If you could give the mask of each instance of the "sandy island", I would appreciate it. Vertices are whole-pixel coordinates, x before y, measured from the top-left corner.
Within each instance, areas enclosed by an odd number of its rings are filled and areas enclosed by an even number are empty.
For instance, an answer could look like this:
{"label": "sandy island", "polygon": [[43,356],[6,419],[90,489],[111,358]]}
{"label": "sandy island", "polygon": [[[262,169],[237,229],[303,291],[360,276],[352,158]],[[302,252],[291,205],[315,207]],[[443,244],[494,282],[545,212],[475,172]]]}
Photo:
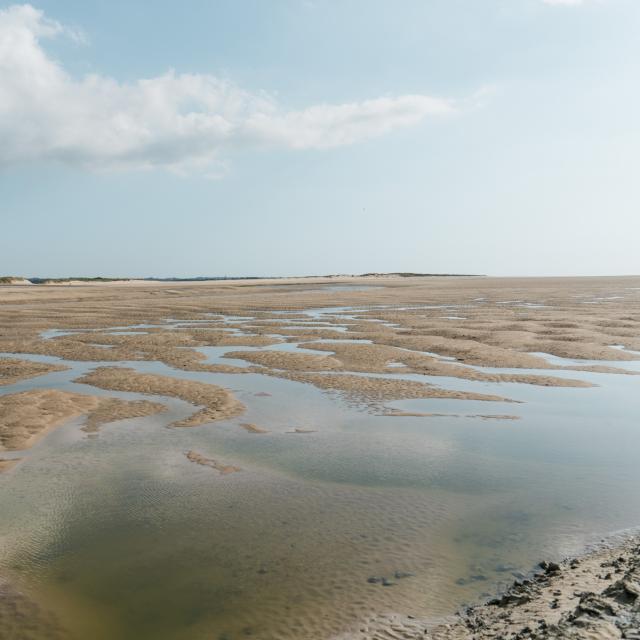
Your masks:
{"label": "sandy island", "polygon": [[130,368],[110,367],[100,367],[77,379],[77,382],[109,390],[132,391],[145,394],[176,397],[203,408],[185,419],[174,422],[171,426],[182,427],[198,426],[206,423],[237,416],[244,412],[244,406],[229,391],[215,385],[188,380],[183,380],[166,376],[139,373]]}
{"label": "sandy island", "polygon": [[[86,415],[86,430],[96,431],[101,425],[118,420],[150,415],[166,410],[165,406],[159,403],[144,401],[126,401],[115,398],[108,398],[48,389],[38,389],[0,396],[0,452],[28,449],[51,430],[75,417]],[[9,468],[12,461],[3,461],[7,464],[0,465],[0,470]]]}
{"label": "sandy island", "polygon": [[241,471],[241,468],[231,465],[225,464],[217,460],[205,456],[195,451],[191,450],[185,453],[185,455],[189,461],[199,465],[209,467],[219,472],[220,475],[227,475]]}
{"label": "sandy island", "polygon": [[10,358],[0,358],[0,386],[5,386],[17,383],[23,380],[47,374],[53,372],[67,370],[68,367],[61,365],[57,365]]}

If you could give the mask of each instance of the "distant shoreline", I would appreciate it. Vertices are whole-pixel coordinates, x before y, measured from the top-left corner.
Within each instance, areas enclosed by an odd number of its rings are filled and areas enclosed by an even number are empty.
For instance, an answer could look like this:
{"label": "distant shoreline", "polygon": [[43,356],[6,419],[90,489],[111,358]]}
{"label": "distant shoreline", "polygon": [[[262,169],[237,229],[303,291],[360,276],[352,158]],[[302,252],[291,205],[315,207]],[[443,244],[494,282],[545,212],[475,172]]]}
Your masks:
{"label": "distant shoreline", "polygon": [[448,277],[487,277],[483,274],[430,273],[395,272],[383,273],[372,273],[356,274],[310,275],[300,276],[208,276],[182,277],[146,277],[142,278],[128,277],[113,278],[100,276],[92,277],[66,277],[62,278],[7,276],[0,277],[0,285],[50,285],[83,284],[121,283],[134,282],[196,282],[258,280],[324,279],[375,278]]}

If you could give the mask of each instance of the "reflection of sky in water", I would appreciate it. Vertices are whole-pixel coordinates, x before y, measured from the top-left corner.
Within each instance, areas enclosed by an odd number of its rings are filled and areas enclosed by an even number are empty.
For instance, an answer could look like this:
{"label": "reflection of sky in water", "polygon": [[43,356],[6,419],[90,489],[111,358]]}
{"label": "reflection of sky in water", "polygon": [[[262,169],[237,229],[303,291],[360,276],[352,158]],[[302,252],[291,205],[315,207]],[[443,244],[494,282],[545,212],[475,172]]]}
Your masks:
{"label": "reflection of sky in water", "polygon": [[[397,372],[370,376],[424,381],[448,389],[506,396],[522,403],[424,399],[388,403],[387,407],[408,412],[451,414],[437,417],[380,416],[307,385],[252,373],[232,375],[175,370],[156,362],[126,362],[137,370],[218,384],[232,389],[248,409],[242,418],[191,429],[166,429],[167,424],[189,411],[185,403],[170,399],[170,413],[105,427],[93,438],[79,431],[77,421],[51,433],[27,454],[25,462],[0,479],[1,540],[0,567],[38,592],[51,597],[75,615],[86,608],[107,637],[177,637],[177,628],[241,634],[243,626],[266,624],[265,638],[287,638],[279,626],[285,602],[292,606],[288,620],[324,621],[328,610],[354,616],[389,606],[415,613],[445,613],[506,578],[494,569],[501,562],[527,569],[540,558],[575,551],[591,537],[639,523],[640,505],[637,501],[640,399],[635,376],[569,371],[477,368],[488,373],[531,373],[591,381],[595,388],[563,388],[474,381]],[[0,394],[47,387],[137,400],[140,394],[109,392],[70,381],[104,362],[67,362],[72,368],[0,388]],[[240,346],[200,347],[209,362],[247,366],[247,362],[224,357],[227,352],[271,350],[331,355],[291,341],[262,348]],[[394,567],[418,569],[415,581],[387,593],[366,591],[366,575]],[[186,461],[184,451],[191,449],[243,468],[243,472],[224,477]],[[478,564],[489,579],[483,584],[456,585],[455,579],[474,573]],[[351,308],[332,308],[307,312],[310,319],[356,312]],[[550,362],[564,367],[591,363],[542,354]],[[640,371],[640,361],[595,363]],[[253,422],[270,433],[249,434],[237,422]],[[519,415],[516,421],[465,417],[479,415]],[[45,362],[61,362],[55,357],[19,356]],[[302,434],[289,433],[297,428],[315,431]],[[238,325],[252,318],[234,317]],[[337,592],[341,604],[330,601]]]}

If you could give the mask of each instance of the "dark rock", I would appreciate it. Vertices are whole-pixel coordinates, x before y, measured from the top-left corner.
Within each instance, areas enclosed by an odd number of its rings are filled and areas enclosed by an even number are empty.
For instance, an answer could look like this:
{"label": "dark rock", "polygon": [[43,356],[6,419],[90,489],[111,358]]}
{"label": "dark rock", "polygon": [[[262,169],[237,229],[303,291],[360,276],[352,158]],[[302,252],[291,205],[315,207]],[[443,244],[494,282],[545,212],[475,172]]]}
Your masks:
{"label": "dark rock", "polygon": [[401,579],[415,576],[415,574],[410,572],[396,571],[395,570],[394,577],[397,579]]}
{"label": "dark rock", "polygon": [[538,566],[544,571],[544,573],[547,575],[559,573],[561,569],[559,564],[553,562],[541,561]]}
{"label": "dark rock", "polygon": [[367,578],[367,582],[371,584],[376,584],[381,583],[384,579],[384,578],[376,576],[372,576]]}
{"label": "dark rock", "polygon": [[511,593],[507,593],[498,598],[493,598],[495,599],[489,601],[488,604],[500,607],[503,607],[511,605],[519,605],[527,603],[531,601],[531,596],[525,593],[521,594]]}
{"label": "dark rock", "polygon": [[636,602],[640,596],[640,584],[626,579],[622,579],[614,583],[602,592],[604,596],[612,598],[622,604],[632,604]]}
{"label": "dark rock", "polygon": [[585,614],[591,617],[598,618],[603,618],[606,616],[614,616],[617,614],[617,610],[612,603],[594,593],[585,593],[581,598],[579,603],[576,609],[579,614]]}

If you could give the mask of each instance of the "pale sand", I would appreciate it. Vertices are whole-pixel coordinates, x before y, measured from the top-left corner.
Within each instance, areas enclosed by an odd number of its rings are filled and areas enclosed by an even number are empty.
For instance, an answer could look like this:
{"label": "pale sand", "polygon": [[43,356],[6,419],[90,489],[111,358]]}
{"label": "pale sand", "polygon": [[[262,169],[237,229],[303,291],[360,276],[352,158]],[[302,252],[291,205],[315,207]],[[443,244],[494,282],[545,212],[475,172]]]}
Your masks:
{"label": "pale sand", "polygon": [[126,419],[142,417],[159,413],[166,412],[167,407],[161,403],[144,400],[126,401],[116,398],[100,398],[100,402],[96,408],[88,414],[83,430],[87,432],[97,432],[102,425],[116,421]]}
{"label": "pale sand", "polygon": [[27,361],[11,358],[0,358],[0,386],[4,386],[16,383],[26,379],[43,375],[56,371],[62,371],[68,369],[68,367],[57,365]]}
{"label": "pale sand", "polygon": [[521,416],[506,414],[462,414],[440,413],[434,413],[412,412],[397,410],[387,410],[380,415],[387,417],[443,417],[464,418],[488,420],[503,420],[512,421],[519,420]]}
{"label": "pale sand", "polygon": [[21,459],[0,459],[0,473],[7,471],[15,466],[20,460]]}
{"label": "pale sand", "polygon": [[[390,399],[434,397],[470,397],[463,393],[393,378],[392,361],[408,365],[400,371],[496,382],[582,386],[588,384],[580,379],[568,381],[553,374],[555,369],[625,373],[625,362],[639,359],[640,343],[640,278],[388,278],[317,278],[268,281],[236,281],[188,283],[118,283],[48,287],[25,286],[0,287],[0,352],[44,354],[89,361],[157,360],[175,368],[197,371],[259,372],[304,382],[379,406]],[[171,378],[138,374],[110,368],[92,380],[119,389],[180,397],[205,408],[187,420],[187,424],[199,424],[243,410],[228,392],[197,393]],[[278,355],[247,368],[207,364],[196,348],[209,345],[267,346],[280,340],[267,334],[284,334],[290,341],[303,342],[318,338],[371,340],[375,346],[342,344],[338,349],[313,343],[307,346],[327,352],[327,356],[284,358]],[[362,639],[426,637],[418,622],[392,618],[377,627],[373,622]],[[440,629],[438,639],[500,637],[501,631],[471,635],[472,618],[465,618],[450,627],[462,635],[447,635],[450,629]],[[302,313],[307,308],[352,306],[365,311],[351,319],[336,315],[311,318]],[[554,365],[534,354],[540,352],[573,359],[610,360],[620,366],[579,364]],[[318,285],[335,283],[376,285],[380,288],[363,291],[322,291]],[[146,333],[109,335],[105,329],[141,323],[156,324]],[[45,341],[38,334],[45,329],[95,330]],[[546,370],[544,374],[493,373],[464,366]],[[201,323],[169,330],[162,324],[169,318]],[[235,323],[214,322],[222,313],[252,318]],[[500,612],[494,620],[488,612],[487,627],[508,622],[501,607],[492,607]],[[577,596],[565,615],[585,616]],[[389,378],[369,378],[356,374],[384,370]],[[580,577],[568,578],[571,589],[580,588]],[[587,575],[587,585],[599,569],[598,562]],[[455,360],[430,357],[417,351],[432,352]],[[252,335],[234,335],[223,329],[239,329]],[[477,418],[498,419],[502,416],[487,414]],[[480,400],[502,398],[471,395]],[[345,333],[330,325],[346,327]],[[283,317],[278,311],[294,311]],[[583,609],[591,607],[588,596]],[[211,407],[201,398],[212,399]],[[611,347],[622,344],[626,350]]]}
{"label": "pale sand", "polygon": [[278,351],[259,351],[255,352],[233,351],[228,353],[228,357],[245,360],[266,367],[276,369],[285,369],[289,371],[332,371],[343,369],[340,361],[332,357],[301,353],[293,353]]}
{"label": "pale sand", "polygon": [[[122,361],[158,361],[174,368],[195,371],[230,373],[242,373],[243,369],[228,365],[215,365],[202,363],[206,356],[193,348],[217,343],[214,336],[208,341],[194,339],[187,332],[177,331],[156,331],[148,334],[139,333],[135,335],[121,334],[82,333],[50,339],[40,339],[36,337],[7,339],[1,347],[9,352],[26,353],[55,356],[68,360],[117,362]],[[105,348],[96,345],[104,345],[110,348]],[[221,340],[225,337],[222,333]]]}
{"label": "pale sand", "polygon": [[195,451],[191,450],[186,453],[185,454],[188,460],[199,465],[212,468],[218,471],[222,476],[241,471],[241,468],[235,466],[222,463],[214,459],[208,458]]}
{"label": "pale sand", "polygon": [[[227,355],[232,358],[240,359],[273,369],[310,372],[329,371],[394,373],[394,368],[388,367],[391,362],[403,363],[402,373],[417,373],[425,375],[454,377],[471,380],[494,382],[514,382],[545,386],[570,387],[591,387],[595,385],[585,381],[544,375],[524,374],[487,373],[474,368],[443,362],[433,357],[379,344],[325,343],[318,344],[311,342],[302,344],[301,347],[332,352],[332,356],[324,356],[302,353],[291,353],[279,351],[262,351],[256,352],[234,351]],[[551,368],[545,363],[544,368]]]}
{"label": "pale sand", "polygon": [[239,426],[251,433],[258,434],[262,434],[267,433],[269,431],[255,424],[251,423],[239,423]]}
{"label": "pale sand", "polygon": [[[406,364],[410,372],[491,381],[560,386],[587,386],[583,379],[569,380],[551,375],[485,372],[461,365],[547,369],[562,369],[624,373],[624,362],[639,358],[637,354],[610,347],[623,344],[628,350],[640,350],[639,292],[640,278],[561,278],[535,279],[373,277],[369,278],[315,278],[269,281],[239,281],[184,283],[137,283],[59,287],[0,287],[0,351],[19,353],[35,353],[89,361],[157,360],[180,370],[243,373],[246,369],[229,365],[208,365],[196,348],[209,345],[265,346],[280,341],[266,333],[283,333],[298,342],[323,337],[372,340],[374,344],[311,345],[328,352],[326,358],[304,354],[242,356],[271,368],[284,368],[291,371],[379,371],[389,365],[388,359]],[[42,341],[37,334],[46,328],[96,329],[139,323],[157,324],[147,332],[134,335],[89,332]],[[352,319],[336,317],[311,318],[299,312],[310,307],[353,305],[366,311]],[[585,365],[553,365],[530,352],[546,352],[560,357],[614,360],[620,363],[620,368]],[[379,288],[362,291],[322,291],[321,284],[374,284]],[[171,330],[161,327],[167,318],[207,321],[202,324]],[[222,312],[251,318],[235,324],[216,323]],[[457,359],[451,363],[414,352],[427,351]],[[309,320],[302,329],[284,329],[284,325]],[[325,322],[347,326],[348,332],[338,332]],[[252,335],[233,335],[223,329],[240,329]],[[286,316],[278,315],[278,310],[296,310]],[[365,321],[370,319],[393,323],[397,326]]]}
{"label": "pale sand", "polygon": [[189,380],[183,380],[166,376],[139,373],[130,368],[108,367],[100,367],[77,379],[76,382],[99,387],[104,389],[122,391],[131,391],[145,394],[176,397],[195,405],[204,407],[189,417],[171,424],[172,426],[181,427],[197,426],[218,420],[234,417],[244,412],[245,408],[229,391],[218,386]]}
{"label": "pale sand", "polygon": [[164,405],[143,401],[129,402],[118,399],[79,394],[56,390],[32,390],[0,396],[0,451],[28,449],[49,431],[75,417],[87,414],[87,428],[94,431],[101,425],[112,421],[155,414],[165,409]]}
{"label": "pale sand", "polygon": [[376,378],[345,374],[302,373],[265,369],[257,371],[271,376],[311,384],[319,388],[340,393],[354,401],[376,405],[383,402],[398,400],[428,398],[512,402],[516,402],[500,396],[463,391],[449,390],[415,381],[411,381],[391,378]]}

